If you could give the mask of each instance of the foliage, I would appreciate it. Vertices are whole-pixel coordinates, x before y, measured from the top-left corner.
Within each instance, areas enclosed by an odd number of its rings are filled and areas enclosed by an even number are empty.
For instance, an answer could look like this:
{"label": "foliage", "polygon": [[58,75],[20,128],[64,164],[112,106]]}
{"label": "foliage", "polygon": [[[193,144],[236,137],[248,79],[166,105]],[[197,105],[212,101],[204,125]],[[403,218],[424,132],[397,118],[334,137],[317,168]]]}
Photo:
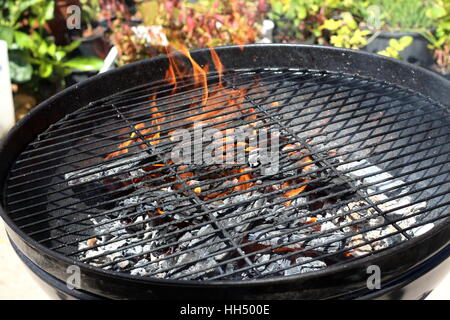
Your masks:
{"label": "foliage", "polygon": [[404,36],[399,39],[400,40],[392,39],[389,42],[389,46],[383,50],[379,52],[378,53],[378,54],[393,58],[400,59],[401,57],[400,52],[407,48],[413,41],[413,37],[409,36]]}
{"label": "foliage", "polygon": [[430,42],[430,48],[434,49],[436,61],[439,67],[444,71],[450,71],[450,0],[445,0],[440,2],[439,1],[439,6],[437,6],[427,12],[427,14],[437,22],[437,27],[434,33],[425,31],[424,35],[427,37]]}
{"label": "foliage", "polygon": [[[302,42],[335,46],[356,49],[364,47],[370,40],[369,36],[374,36],[378,31],[389,30],[415,31],[423,34],[430,42],[435,54],[438,65],[450,67],[450,0],[348,0],[269,0],[270,7],[267,16],[275,22],[276,28],[274,37],[275,41],[286,42]],[[393,46],[389,46],[389,54],[385,49],[383,53],[399,57],[394,53],[396,46],[396,41]]]}
{"label": "foliage", "polygon": [[46,34],[45,27],[46,22],[53,18],[55,2],[52,0],[17,0],[13,1],[5,1],[0,11],[0,39],[7,41],[9,51],[11,75],[12,81],[16,83],[23,83],[31,81],[34,85],[38,85],[40,79],[48,80],[60,88],[64,85],[64,77],[71,73],[72,69],[89,70],[98,70],[101,66],[102,60],[96,59],[68,58],[68,54],[79,46],[79,42],[74,42],[66,46],[56,46],[51,37]]}
{"label": "foliage", "polygon": [[72,69],[77,69],[83,71],[97,70],[101,68],[103,61],[95,57],[82,57],[68,58],[68,54],[74,50],[79,46],[80,42],[73,42],[66,46],[57,46],[40,35],[40,33],[33,31],[30,36],[23,33],[19,33],[15,40],[18,48],[23,51],[22,59],[29,62],[33,67],[33,74],[42,79],[48,79],[62,88],[64,85],[64,78],[72,72]]}
{"label": "foliage", "polygon": [[84,24],[86,25],[87,29],[91,30],[92,28],[92,22],[97,20],[98,16],[101,11],[101,7],[99,1],[97,0],[80,0],[81,8],[82,12],[81,13],[81,17]]}
{"label": "foliage", "polygon": [[[312,36],[318,37],[322,34],[317,28],[323,18],[320,14],[320,2],[316,0],[294,0],[286,1],[270,0],[271,9],[268,13],[268,17],[275,22],[277,29],[275,37],[280,41],[285,41],[291,39],[297,39],[305,41]],[[305,29],[310,29],[312,34],[304,34]],[[307,24],[309,28],[305,28]]]}
{"label": "foliage", "polygon": [[[122,64],[163,53],[165,49],[160,40],[165,37],[173,48],[185,47],[191,49],[210,46],[251,43],[256,41],[259,35],[260,25],[263,19],[265,10],[265,0],[254,1],[242,0],[221,1],[217,0],[200,0],[194,1],[166,0],[162,1],[152,0],[140,0],[137,5],[137,18],[143,19],[143,25],[151,30],[155,31],[155,26],[162,26],[162,30],[158,31],[155,37],[145,39],[136,35],[129,20],[130,14],[123,10],[117,13],[118,17],[111,23],[112,33],[112,39],[119,50],[120,60]],[[116,8],[119,8],[120,1],[116,1]]]}
{"label": "foliage", "polygon": [[[364,0],[364,1],[357,3],[352,11],[361,15],[362,20],[367,21],[373,20],[375,18],[379,20],[379,25],[374,26],[379,29],[392,30],[401,30],[421,28],[427,29],[434,26],[433,18],[430,17],[428,13],[437,9],[437,0],[431,0]],[[374,8],[379,10],[369,10]],[[373,16],[377,14],[377,18]]]}
{"label": "foliage", "polygon": [[367,36],[372,33],[368,30],[360,30],[358,24],[353,17],[351,13],[347,12],[342,12],[340,15],[340,19],[326,19],[323,24],[319,27],[319,31],[325,29],[331,32],[330,43],[335,46],[340,47],[355,49],[359,49],[367,44]]}
{"label": "foliage", "polygon": [[275,21],[278,29],[275,36],[276,40],[287,41],[285,42],[297,41],[322,44],[330,44],[341,47],[350,48],[360,48],[366,44],[366,37],[370,32],[360,29],[358,23],[352,13],[348,10],[356,5],[357,1],[349,0],[340,1],[336,0],[270,0],[271,9],[267,16]]}

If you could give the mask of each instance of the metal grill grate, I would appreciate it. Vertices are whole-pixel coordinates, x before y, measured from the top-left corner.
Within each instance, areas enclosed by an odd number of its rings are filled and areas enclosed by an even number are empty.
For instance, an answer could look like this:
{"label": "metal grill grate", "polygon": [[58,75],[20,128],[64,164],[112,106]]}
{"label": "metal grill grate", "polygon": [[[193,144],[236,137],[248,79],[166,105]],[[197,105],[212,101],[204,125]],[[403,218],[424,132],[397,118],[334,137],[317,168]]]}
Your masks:
{"label": "metal grill grate", "polygon": [[[12,220],[24,231],[40,243],[66,256],[106,269],[149,277],[208,280],[223,279],[254,279],[316,271],[329,266],[348,262],[389,248],[401,242],[424,233],[448,216],[450,137],[448,110],[417,94],[389,84],[347,75],[316,71],[287,69],[229,71],[223,74],[224,89],[209,88],[213,101],[207,111],[202,104],[203,88],[193,88],[189,77],[179,80],[177,93],[173,93],[173,85],[163,81],[147,84],[89,104],[52,125],[23,151],[12,168],[5,189],[5,205]],[[200,118],[210,128],[231,129],[252,124],[256,128],[269,127],[279,129],[281,140],[278,173],[264,178],[259,175],[259,167],[247,168],[248,179],[240,180],[244,173],[237,171],[241,166],[209,166],[207,170],[194,166],[174,164],[166,156],[176,144],[167,133],[188,127],[193,116]],[[296,150],[311,161],[294,166],[289,154]],[[222,185],[233,178],[237,180],[231,193]],[[219,75],[208,74],[208,84],[217,83]],[[303,190],[286,199],[282,194],[299,188]],[[245,96],[234,96],[238,90],[245,89]],[[135,137],[130,145],[122,144]],[[153,136],[143,133],[147,129]]]}

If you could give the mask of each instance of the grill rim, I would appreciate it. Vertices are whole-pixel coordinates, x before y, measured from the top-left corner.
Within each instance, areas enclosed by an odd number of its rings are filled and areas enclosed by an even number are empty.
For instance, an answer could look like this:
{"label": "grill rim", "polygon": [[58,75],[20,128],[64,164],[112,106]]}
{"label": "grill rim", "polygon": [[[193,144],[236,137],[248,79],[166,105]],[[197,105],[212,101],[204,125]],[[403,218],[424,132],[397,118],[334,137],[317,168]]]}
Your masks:
{"label": "grill rim", "polygon": [[[15,225],[1,205],[0,215],[5,221],[10,236],[14,243],[21,242],[20,247],[30,259],[41,266],[46,264],[39,255],[45,255],[69,265],[78,265],[82,271],[110,278],[147,284],[194,286],[200,286],[207,289],[213,287],[249,287],[265,285],[281,285],[294,282],[302,282],[337,274],[343,271],[391,256],[397,251],[413,249],[432,238],[442,237],[448,241],[432,251],[436,252],[447,246],[450,235],[450,217],[444,219],[430,231],[420,236],[390,248],[345,264],[330,266],[323,270],[310,273],[264,279],[257,279],[249,281],[233,280],[207,280],[203,281],[189,280],[160,279],[135,276],[113,271],[105,270],[66,257],[38,243],[26,234]],[[59,115],[52,114],[53,110],[61,100],[66,99],[68,93],[80,95],[80,89],[86,89],[91,92],[95,91],[95,84],[103,80],[135,70],[142,66],[158,65],[161,72],[166,71],[163,67],[167,61],[166,55],[156,58],[142,61],[92,77],[81,84],[69,87],[33,109],[31,113],[18,122],[0,144],[0,157],[7,165],[0,167],[0,177],[5,177],[15,159],[13,151],[18,151],[18,138],[26,146],[31,140],[23,136],[21,131],[25,126],[33,140],[41,131],[35,126],[28,126],[29,121],[38,121],[43,117],[48,118],[45,122],[51,124],[60,119],[53,120]],[[304,45],[262,45],[258,44],[245,46],[244,54],[253,50],[270,49],[272,54],[279,50],[287,48],[294,53],[293,59],[302,55],[302,50],[309,50],[319,56],[321,51],[328,55],[341,55],[352,61],[354,57],[375,59],[379,60],[379,67],[384,61],[404,69],[419,76],[432,77],[428,80],[438,81],[440,85],[449,88],[437,102],[442,102],[450,93],[450,81],[430,71],[403,62],[373,54],[345,49]],[[198,61],[205,61],[209,54],[209,49],[192,50],[192,57]],[[234,54],[241,50],[238,46],[217,47],[218,56],[224,54]],[[324,69],[330,72],[352,73],[352,70],[334,70]],[[63,110],[60,118],[73,111]],[[369,75],[356,74],[360,76],[371,76],[376,79],[377,73],[371,75],[368,71]],[[2,199],[6,181],[4,178],[1,195]],[[416,261],[415,266],[431,255],[427,254],[421,261]],[[80,108],[76,102],[71,106],[76,110]],[[315,70],[306,65],[297,67],[303,67]],[[226,57],[223,63],[228,67]],[[411,79],[413,85],[417,80]],[[309,57],[314,61],[316,57]],[[443,105],[446,109],[450,106]],[[436,248],[437,243],[432,243]],[[18,155],[21,151],[14,153]],[[408,266],[408,270],[413,266]]]}
{"label": "grill rim", "polygon": [[[206,295],[200,298],[208,297],[208,289],[234,289],[238,288],[263,289],[270,285],[284,289],[284,285],[300,285],[308,281],[325,283],[325,291],[327,283],[321,278],[329,278],[339,277],[340,274],[354,270],[362,271],[366,276],[349,284],[340,283],[342,293],[352,294],[344,289],[351,288],[356,291],[360,291],[363,284],[365,288],[367,276],[365,272],[367,265],[377,264],[383,271],[383,262],[392,258],[392,255],[396,253],[408,255],[410,249],[416,253],[422,253],[421,257],[406,267],[402,264],[393,272],[389,272],[387,277],[382,271],[381,285],[413,269],[440,252],[449,249],[450,229],[450,218],[447,218],[429,232],[374,254],[363,257],[344,264],[334,265],[318,271],[295,275],[262,279],[255,279],[250,281],[228,280],[208,280],[202,281],[149,278],[106,270],[68,258],[64,256],[38,244],[40,248],[29,245],[26,241],[34,241],[26,235],[20,235],[21,231],[11,227],[6,220],[9,239],[32,261],[41,267],[47,266],[46,271],[64,282],[70,274],[65,273],[66,278],[61,276],[70,265],[79,266],[84,279],[81,289],[95,293],[102,294],[98,287],[93,285],[104,280],[124,281],[124,286],[137,281],[145,286],[152,285],[182,288],[187,290],[195,288],[205,290]],[[55,267],[49,264],[46,257],[51,257],[59,264]],[[432,241],[441,238],[447,239],[446,244],[439,241]],[[4,210],[0,207],[0,214],[4,215]],[[94,281],[85,281],[89,279]],[[402,260],[398,258],[394,260]]]}

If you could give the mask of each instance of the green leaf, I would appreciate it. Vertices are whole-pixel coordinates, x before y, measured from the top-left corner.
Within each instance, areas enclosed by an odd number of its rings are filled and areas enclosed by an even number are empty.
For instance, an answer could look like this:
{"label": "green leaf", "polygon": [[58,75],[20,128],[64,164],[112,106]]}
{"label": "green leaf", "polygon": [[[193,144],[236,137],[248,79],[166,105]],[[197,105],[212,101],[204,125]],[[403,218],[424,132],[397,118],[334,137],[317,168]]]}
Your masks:
{"label": "green leaf", "polygon": [[61,61],[66,55],[66,52],[61,50],[57,50],[54,54],[54,56],[57,61]]}
{"label": "green leaf", "polygon": [[411,36],[403,36],[399,41],[402,47],[402,50],[409,46],[413,41],[413,37]]}
{"label": "green leaf", "polygon": [[48,45],[48,48],[47,53],[52,56],[54,56],[55,55],[57,46],[53,43],[52,43]]}
{"label": "green leaf", "polygon": [[53,67],[52,64],[46,63],[47,62],[42,62],[40,65],[39,70],[39,74],[41,78],[47,78],[51,75],[53,71]]}
{"label": "green leaf", "polygon": [[75,41],[61,48],[62,49],[67,53],[71,52],[77,48],[78,48],[81,43],[81,40],[77,40],[79,41]]}
{"label": "green leaf", "polygon": [[11,27],[0,25],[0,40],[3,40],[7,42],[8,47],[10,47],[12,45],[13,41],[13,28]]}
{"label": "green leaf", "polygon": [[16,2],[18,2],[17,11],[22,12],[29,8],[30,7],[40,2],[43,2],[43,0],[23,0],[19,1]]}
{"label": "green leaf", "polygon": [[26,33],[19,31],[15,31],[14,34],[14,38],[17,45],[22,49],[31,49],[31,50],[35,49],[35,43]]}
{"label": "green leaf", "polygon": [[444,17],[447,13],[445,8],[441,6],[435,6],[426,10],[426,16],[432,19],[438,19]]}
{"label": "green leaf", "polygon": [[298,8],[297,18],[301,20],[305,19],[307,16],[307,10],[306,8],[302,6],[303,7]]}
{"label": "green leaf", "polygon": [[283,14],[283,7],[281,2],[277,2],[272,5],[272,11],[276,14],[280,16]]}
{"label": "green leaf", "polygon": [[43,17],[44,21],[43,22],[50,20],[54,17],[55,1],[47,1],[47,3],[44,9],[44,12]]}
{"label": "green leaf", "polygon": [[287,12],[286,10],[285,17],[286,18],[290,20],[293,20],[296,16],[294,10],[288,10]]}
{"label": "green leaf", "polygon": [[15,25],[17,21],[23,13],[26,10],[30,8],[30,7],[43,1],[44,0],[23,0],[19,1],[8,1],[8,9],[10,12],[10,18],[12,25]]}
{"label": "green leaf", "polygon": [[47,42],[43,41],[39,44],[39,46],[37,50],[38,54],[41,56],[42,56],[46,55],[48,48]]}
{"label": "green leaf", "polygon": [[104,61],[96,57],[77,57],[63,63],[64,66],[83,71],[95,71],[100,70],[103,65]]}
{"label": "green leaf", "polygon": [[9,52],[9,62],[10,74],[12,82],[19,83],[23,83],[31,80],[32,75],[33,71],[32,65],[28,62],[23,52],[18,50],[14,50]]}

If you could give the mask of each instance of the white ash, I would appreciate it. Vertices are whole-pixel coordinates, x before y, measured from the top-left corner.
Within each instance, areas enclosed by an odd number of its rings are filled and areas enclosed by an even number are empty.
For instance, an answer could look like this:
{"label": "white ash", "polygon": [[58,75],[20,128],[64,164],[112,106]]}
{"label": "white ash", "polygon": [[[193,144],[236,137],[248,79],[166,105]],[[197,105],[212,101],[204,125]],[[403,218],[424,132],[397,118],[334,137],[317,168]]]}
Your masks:
{"label": "white ash", "polygon": [[[291,201],[289,208],[278,198],[273,199],[259,192],[248,192],[209,202],[204,206],[211,211],[209,215],[200,210],[188,195],[176,192],[169,187],[146,194],[133,194],[117,203],[115,212],[99,219],[93,218],[95,245],[91,249],[84,240],[79,242],[80,258],[95,266],[107,265],[102,268],[129,273],[133,275],[160,278],[193,279],[200,280],[226,273],[234,273],[226,279],[251,279],[256,276],[285,276],[317,271],[326,268],[332,260],[312,260],[311,256],[338,254],[337,260],[347,258],[336,253],[346,249],[351,256],[364,256],[398,244],[406,240],[405,233],[411,236],[423,235],[435,226],[431,223],[402,232],[397,231],[421,222],[417,216],[410,216],[428,207],[425,201],[416,203],[412,196],[404,195],[411,190],[402,186],[404,182],[365,160],[337,166],[339,170],[352,171],[346,175],[367,195],[369,201],[355,200],[318,213],[309,207],[312,199],[303,195]],[[242,267],[243,259],[220,265],[223,261],[237,257],[233,247],[218,230],[218,226],[226,230],[236,244],[249,241],[265,248],[264,253],[257,253],[248,256],[254,264],[263,264],[250,270],[236,273]],[[69,185],[89,181],[96,175],[83,171],[67,176]],[[99,177],[112,173],[113,168],[107,167]],[[227,181],[221,186],[228,189],[235,182]],[[188,220],[191,228],[185,230],[183,225]],[[121,170],[129,165],[124,163],[119,166]],[[257,185],[263,185],[268,182],[259,180]],[[210,221],[211,217],[217,220],[217,225]],[[88,174],[88,178],[83,179],[80,174]],[[163,214],[154,215],[158,208]],[[400,219],[394,226],[390,221]],[[260,160],[251,158],[255,164]],[[374,175],[368,178],[362,178],[367,175]],[[290,174],[295,175],[294,168]]]}
{"label": "white ash", "polygon": [[314,258],[306,257],[300,257],[296,259],[295,264],[299,264],[297,265],[284,271],[284,275],[286,276],[304,273],[315,271],[318,271],[327,267],[326,263],[320,260],[309,261],[313,259]]}
{"label": "white ash", "polygon": [[134,167],[141,161],[149,157],[148,153],[140,153],[128,156],[124,158],[107,163],[70,172],[65,175],[65,179],[69,186],[85,183],[96,180],[106,177],[112,176],[122,172],[125,172]]}

